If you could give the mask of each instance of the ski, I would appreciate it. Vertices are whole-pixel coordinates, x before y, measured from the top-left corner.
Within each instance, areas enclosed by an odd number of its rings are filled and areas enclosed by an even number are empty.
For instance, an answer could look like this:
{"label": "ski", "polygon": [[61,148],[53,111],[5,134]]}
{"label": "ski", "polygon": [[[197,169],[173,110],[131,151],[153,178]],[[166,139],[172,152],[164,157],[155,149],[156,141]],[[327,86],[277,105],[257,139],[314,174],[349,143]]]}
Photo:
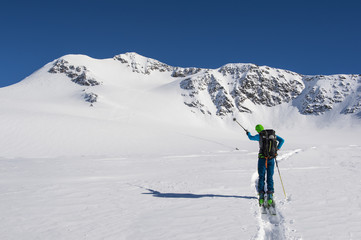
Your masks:
{"label": "ski", "polygon": [[261,212],[261,214],[265,214],[274,215],[272,216],[277,215],[277,213],[274,201],[272,204],[269,205],[267,202],[262,203],[264,204],[259,204]]}
{"label": "ski", "polygon": [[275,204],[273,203],[272,205],[268,206],[268,208],[269,214],[275,216],[273,215],[277,215],[276,208],[275,209]]}
{"label": "ski", "polygon": [[275,203],[273,199],[273,194],[268,194],[266,197],[264,193],[260,193],[259,195],[258,202],[261,211],[261,215],[262,214],[276,215],[277,212],[275,207]]}
{"label": "ski", "polygon": [[265,206],[263,205],[260,206],[261,210],[261,214],[267,214],[267,210]]}

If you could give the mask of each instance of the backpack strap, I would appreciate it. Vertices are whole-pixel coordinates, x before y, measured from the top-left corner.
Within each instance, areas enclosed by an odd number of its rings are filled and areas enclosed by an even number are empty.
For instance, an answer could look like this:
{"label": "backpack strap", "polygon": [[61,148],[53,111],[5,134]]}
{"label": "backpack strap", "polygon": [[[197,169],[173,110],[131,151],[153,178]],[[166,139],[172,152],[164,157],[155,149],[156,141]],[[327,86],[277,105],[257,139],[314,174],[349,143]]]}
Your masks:
{"label": "backpack strap", "polygon": [[268,161],[268,157],[265,157],[265,162],[266,170],[268,167],[268,163],[267,165]]}

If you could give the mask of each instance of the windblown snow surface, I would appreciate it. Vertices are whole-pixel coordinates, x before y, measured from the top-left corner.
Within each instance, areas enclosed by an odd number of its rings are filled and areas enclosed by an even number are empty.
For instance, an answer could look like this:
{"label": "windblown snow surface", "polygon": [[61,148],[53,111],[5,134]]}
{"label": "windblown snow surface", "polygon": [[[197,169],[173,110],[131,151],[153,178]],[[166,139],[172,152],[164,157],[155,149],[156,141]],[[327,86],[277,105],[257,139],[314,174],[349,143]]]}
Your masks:
{"label": "windblown snow surface", "polygon": [[118,62],[111,59],[97,60],[82,56],[65,56],[71,62],[81,61],[91,67],[96,78],[101,80],[101,85],[93,87],[101,99],[91,107],[83,99],[84,88],[71,81],[64,75],[53,75],[47,71],[52,65],[47,65],[20,83],[0,90],[0,239],[128,239],[132,240],[189,239],[361,239],[361,159],[360,124],[346,116],[330,114],[319,116],[304,116],[290,104],[283,104],[272,108],[259,106],[252,109],[254,114],[240,113],[236,116],[241,123],[254,134],[254,126],[262,122],[266,128],[274,128],[286,141],[278,157],[280,171],[287,197],[285,197],[277,170],[274,175],[277,216],[260,215],[255,186],[257,179],[257,159],[258,143],[249,141],[244,132],[230,117],[221,118],[192,112],[183,102],[179,86],[180,79],[170,83],[162,73],[155,73],[151,79],[133,73]]}

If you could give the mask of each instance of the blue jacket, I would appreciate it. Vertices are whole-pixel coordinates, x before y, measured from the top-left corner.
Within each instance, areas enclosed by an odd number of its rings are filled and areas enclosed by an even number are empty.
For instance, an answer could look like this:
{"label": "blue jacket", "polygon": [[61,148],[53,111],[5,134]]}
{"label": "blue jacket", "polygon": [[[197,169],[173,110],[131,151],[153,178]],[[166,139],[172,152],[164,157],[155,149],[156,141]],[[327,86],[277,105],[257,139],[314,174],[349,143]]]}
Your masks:
{"label": "blue jacket", "polygon": [[[277,148],[280,149],[281,149],[281,148],[284,143],[284,139],[276,135],[276,140],[278,141],[278,145]],[[248,131],[247,135],[249,139],[255,141],[259,141],[260,139],[260,138],[259,134],[258,134],[254,136],[252,136]]]}

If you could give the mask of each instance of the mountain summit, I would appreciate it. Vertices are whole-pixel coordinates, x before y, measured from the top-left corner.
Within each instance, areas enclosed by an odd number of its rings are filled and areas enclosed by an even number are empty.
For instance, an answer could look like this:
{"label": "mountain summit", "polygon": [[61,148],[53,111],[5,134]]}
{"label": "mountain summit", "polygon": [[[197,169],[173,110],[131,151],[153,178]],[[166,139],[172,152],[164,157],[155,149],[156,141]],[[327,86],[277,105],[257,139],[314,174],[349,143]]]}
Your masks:
{"label": "mountain summit", "polygon": [[[272,107],[283,104],[287,104],[296,108],[302,115],[321,115],[327,112],[335,111],[341,114],[349,114],[361,117],[361,75],[347,75],[343,74],[327,76],[321,75],[312,76],[300,74],[286,70],[278,69],[266,66],[258,66],[254,64],[227,64],[217,69],[185,68],[171,66],[151,58],[144,57],[136,53],[132,52],[114,56],[112,64],[117,63],[121,69],[127,72],[131,71],[133,76],[151,81],[159,77],[166,79],[168,83],[177,82],[183,98],[183,102],[191,111],[223,117],[237,113],[253,113],[259,106]],[[105,84],[104,76],[99,75],[96,70],[106,63],[99,61],[99,66],[90,65],[85,61],[73,61],[66,56],[53,62],[47,73],[65,75],[73,82],[89,89],[94,86]],[[84,99],[91,103],[97,102],[99,94],[95,92],[84,93]]]}
{"label": "mountain summit", "polygon": [[[221,136],[239,138],[239,130],[232,120],[235,116],[247,129],[252,130],[256,124],[261,123],[267,128],[274,128],[278,130],[293,128],[294,133],[298,129],[302,132],[315,126],[359,124],[361,115],[361,75],[308,76],[285,70],[251,64],[227,64],[216,69],[175,67],[135,53],[125,53],[106,59],[96,59],[83,55],[66,55],[49,63],[19,83],[5,88],[0,88],[0,130],[5,137],[0,141],[1,151],[5,156],[18,156],[18,146],[23,146],[22,155],[30,156],[73,154],[114,154],[143,151],[148,152],[180,151],[178,141],[183,143],[182,149],[193,149],[195,139],[203,144],[210,144],[203,139],[217,139]],[[158,143],[149,146],[150,142]]]}

